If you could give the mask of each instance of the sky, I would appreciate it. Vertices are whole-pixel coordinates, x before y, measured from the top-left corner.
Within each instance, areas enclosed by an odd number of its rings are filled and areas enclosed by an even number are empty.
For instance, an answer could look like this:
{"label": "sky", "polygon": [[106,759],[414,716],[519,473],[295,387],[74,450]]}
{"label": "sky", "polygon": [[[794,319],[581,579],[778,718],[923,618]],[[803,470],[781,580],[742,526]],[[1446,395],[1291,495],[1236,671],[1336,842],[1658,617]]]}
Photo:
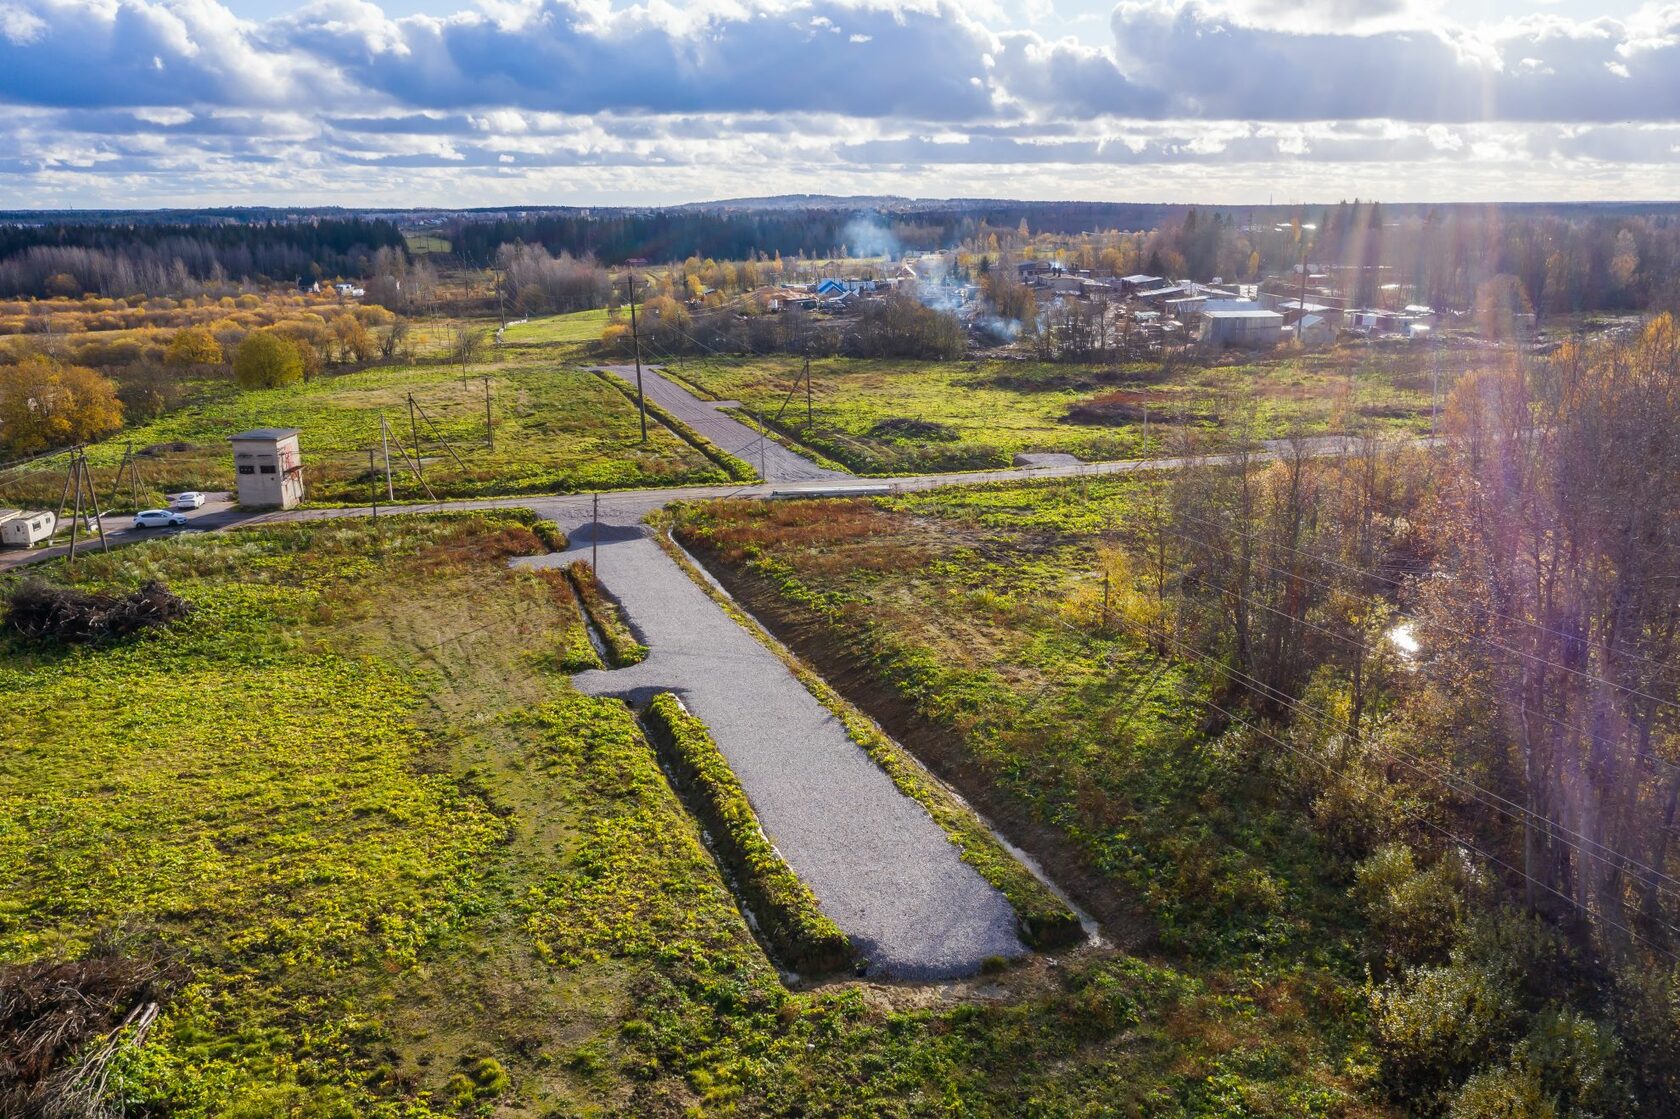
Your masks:
{"label": "sky", "polygon": [[1250,204],[1371,198],[1393,202],[1680,199],[1680,2],[1448,0],[706,0],[696,3],[550,0],[0,0],[0,209],[238,205],[469,206],[656,204],[787,193]]}

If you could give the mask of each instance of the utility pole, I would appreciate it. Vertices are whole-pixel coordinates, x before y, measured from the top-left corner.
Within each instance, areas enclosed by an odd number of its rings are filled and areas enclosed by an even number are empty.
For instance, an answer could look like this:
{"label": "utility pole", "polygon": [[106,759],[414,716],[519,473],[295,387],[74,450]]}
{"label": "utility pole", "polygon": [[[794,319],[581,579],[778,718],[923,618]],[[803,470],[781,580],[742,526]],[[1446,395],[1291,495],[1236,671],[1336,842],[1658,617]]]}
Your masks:
{"label": "utility pole", "polygon": [[411,391],[407,396],[407,402],[411,424],[411,444],[418,474],[423,474],[423,466],[420,461],[421,457],[421,448],[418,436],[417,421],[415,411],[416,405]]}
{"label": "utility pole", "polygon": [[390,436],[388,423],[382,414],[380,420],[384,473],[388,500],[394,502],[394,492],[391,475],[389,452],[390,448]]}
{"label": "utility pole", "polygon": [[494,446],[491,404],[491,396],[490,379],[487,373],[483,377],[487,448],[493,450]]}
{"label": "utility pole", "polygon": [[592,552],[591,557],[591,572],[598,572],[599,516],[599,492],[593,494],[591,533]]}
{"label": "utility pole", "polygon": [[804,360],[804,374],[807,402],[807,431],[813,427],[813,415],[812,392],[810,361],[808,354]]}
{"label": "utility pole", "polygon": [[634,288],[635,279],[633,273],[628,273],[627,279],[633,340],[633,349],[636,377],[638,406],[640,418],[641,442],[645,444],[648,440],[647,421],[638,330]]}
{"label": "utility pole", "polygon": [[767,447],[767,428],[765,419],[762,413],[757,413],[756,418],[758,422],[760,437],[760,469],[761,481],[769,482],[766,465]]}
{"label": "utility pole", "polygon": [[370,486],[372,502],[371,507],[371,519],[376,522],[378,515],[378,504],[377,500],[378,490],[378,475],[374,449],[370,447],[368,451],[369,458]]}
{"label": "utility pole", "polygon": [[102,513],[99,507],[90,468],[87,462],[84,447],[80,453],[82,476],[87,488],[89,503],[93,510],[94,523],[98,525],[99,536],[102,552],[109,552],[109,542],[104,530]]}
{"label": "utility pole", "polygon": [[1432,386],[1431,437],[1437,433],[1438,399],[1440,370],[1439,339],[1432,336],[1433,369]]}
{"label": "utility pole", "polygon": [[71,484],[74,490],[74,507],[71,524],[71,535],[69,545],[68,564],[72,569],[75,563],[79,524],[82,514],[82,495],[80,471],[81,465],[78,451],[72,453],[70,469]]}
{"label": "utility pole", "polygon": [[138,511],[140,507],[138,496],[138,475],[137,470],[138,464],[132,448],[132,441],[128,441],[126,455],[125,455],[128,466],[132,501],[134,509]]}

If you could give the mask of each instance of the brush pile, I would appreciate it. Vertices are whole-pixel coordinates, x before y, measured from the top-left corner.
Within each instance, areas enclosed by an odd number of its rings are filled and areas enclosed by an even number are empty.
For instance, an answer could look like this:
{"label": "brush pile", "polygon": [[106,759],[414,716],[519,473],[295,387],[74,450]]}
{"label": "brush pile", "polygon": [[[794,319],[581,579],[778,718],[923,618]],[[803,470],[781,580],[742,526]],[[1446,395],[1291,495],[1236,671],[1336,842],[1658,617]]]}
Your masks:
{"label": "brush pile", "polygon": [[10,595],[4,625],[29,640],[68,643],[92,643],[124,639],[149,629],[159,628],[186,617],[192,610],[191,604],[171,593],[163,583],[153,579],[131,594],[92,593],[38,582],[25,583]]}

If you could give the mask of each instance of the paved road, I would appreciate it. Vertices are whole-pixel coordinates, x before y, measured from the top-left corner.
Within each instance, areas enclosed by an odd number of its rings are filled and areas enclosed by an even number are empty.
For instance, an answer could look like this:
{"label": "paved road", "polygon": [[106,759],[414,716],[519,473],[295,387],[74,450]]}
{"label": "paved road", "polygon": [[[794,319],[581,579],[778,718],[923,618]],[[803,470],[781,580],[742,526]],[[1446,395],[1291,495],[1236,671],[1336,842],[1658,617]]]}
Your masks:
{"label": "paved road", "polygon": [[[643,365],[643,386],[647,397],[726,452],[747,462],[769,482],[807,481],[847,479],[852,475],[822,467],[771,439],[765,439],[754,429],[721,412],[723,408],[740,407],[737,401],[714,402],[702,400],[680,385],[664,377],[657,366]],[[602,365],[593,367],[617,376],[634,387],[636,375],[633,365]]]}
{"label": "paved road", "polygon": [[[106,513],[101,520],[106,527],[105,545],[120,546],[160,537],[167,537],[190,532],[223,529],[245,523],[254,518],[251,513],[239,511],[229,493],[208,493],[206,504],[198,509],[182,512],[189,522],[186,528],[146,529],[133,527],[133,516],[129,513]],[[44,549],[0,551],[0,572],[66,554],[70,551],[67,544]],[[100,538],[78,530],[78,554],[102,550]]]}
{"label": "paved road", "polygon": [[[824,491],[838,487],[881,486],[888,492],[915,491],[953,486],[1077,477],[1093,477],[1235,463],[1240,457],[1231,453],[1196,456],[1114,461],[1070,465],[1034,466],[886,478],[865,478],[824,472],[824,476],[779,482],[654,488],[602,492],[600,499],[603,521],[639,511],[641,515],[676,501],[731,497],[754,498]],[[593,497],[587,494],[450,500],[380,507],[385,510],[412,513],[495,508],[528,508],[563,523],[589,507]],[[218,529],[277,522],[369,516],[368,506],[259,512],[241,511],[224,504],[191,513],[194,529]],[[1318,436],[1301,441],[1302,452],[1315,458],[1345,454],[1356,447],[1357,441],[1342,436]],[[0,551],[0,571],[63,556],[65,547]],[[1280,456],[1284,442],[1275,441],[1251,453],[1250,460],[1261,463]],[[130,543],[156,535],[145,530],[124,530],[111,533],[112,544]],[[1413,444],[1426,447],[1439,441],[1434,437],[1418,437]]]}
{"label": "paved road", "polygon": [[[1023,955],[1013,912],[1003,897],[960,858],[957,850],[919,804],[904,795],[774,654],[732,621],[646,534],[638,515],[609,519],[604,509],[598,571],[651,651],[647,661],[630,668],[579,674],[572,682],[586,693],[644,700],[659,691],[673,691],[706,723],[753,805],[771,842],[816,895],[824,912],[851,937],[874,973],[917,981],[975,974],[987,957]],[[559,566],[590,552],[592,525],[565,523],[573,544],[566,553],[516,560],[518,566]]]}

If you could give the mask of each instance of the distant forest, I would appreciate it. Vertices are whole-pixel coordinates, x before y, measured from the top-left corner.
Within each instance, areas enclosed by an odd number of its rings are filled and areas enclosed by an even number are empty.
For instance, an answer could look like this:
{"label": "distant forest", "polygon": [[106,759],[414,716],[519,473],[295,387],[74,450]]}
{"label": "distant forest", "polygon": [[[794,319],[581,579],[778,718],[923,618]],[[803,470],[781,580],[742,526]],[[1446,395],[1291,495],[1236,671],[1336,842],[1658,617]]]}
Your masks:
{"label": "distant forest", "polygon": [[179,294],[200,287],[255,280],[291,281],[306,276],[364,276],[370,274],[376,252],[382,248],[403,250],[404,236],[393,221],[352,216],[295,221],[217,222],[85,221],[0,225],[0,296]]}
{"label": "distant forest", "polygon": [[354,211],[329,208],[127,212],[0,212],[0,297],[94,294],[110,296],[179,294],[248,282],[289,281],[301,276],[363,278],[372,291],[410,266],[403,229],[445,236],[456,261],[473,268],[524,260],[531,292],[560,281],[527,253],[507,257],[503,246],[541,248],[554,257],[610,267],[641,258],[653,263],[890,254],[914,249],[1024,250],[1040,235],[1067,239],[1081,268],[1098,264],[1175,278],[1251,280],[1291,270],[1301,261],[1332,269],[1358,302],[1371,303],[1385,284],[1400,284],[1415,297],[1444,307],[1469,308],[1487,283],[1505,284],[1517,302],[1538,312],[1671,309],[1680,303],[1680,203],[1437,205],[1342,203],[1336,205],[1221,207],[1138,204],[793,196],[661,208],[534,207],[511,210]]}
{"label": "distant forest", "polygon": [[856,255],[876,255],[884,251],[947,248],[971,240],[988,228],[1015,228],[1025,220],[1032,231],[1068,235],[1097,230],[1148,230],[1182,208],[1136,204],[1000,202],[953,204],[947,208],[912,206],[815,205],[807,208],[733,206],[689,207],[652,211],[607,210],[567,211],[488,220],[463,214],[450,222],[447,234],[457,254],[469,262],[489,261],[502,243],[539,243],[551,252],[593,256],[610,265],[638,258],[659,262],[691,257],[738,260],[757,254],[824,258],[845,249]]}

